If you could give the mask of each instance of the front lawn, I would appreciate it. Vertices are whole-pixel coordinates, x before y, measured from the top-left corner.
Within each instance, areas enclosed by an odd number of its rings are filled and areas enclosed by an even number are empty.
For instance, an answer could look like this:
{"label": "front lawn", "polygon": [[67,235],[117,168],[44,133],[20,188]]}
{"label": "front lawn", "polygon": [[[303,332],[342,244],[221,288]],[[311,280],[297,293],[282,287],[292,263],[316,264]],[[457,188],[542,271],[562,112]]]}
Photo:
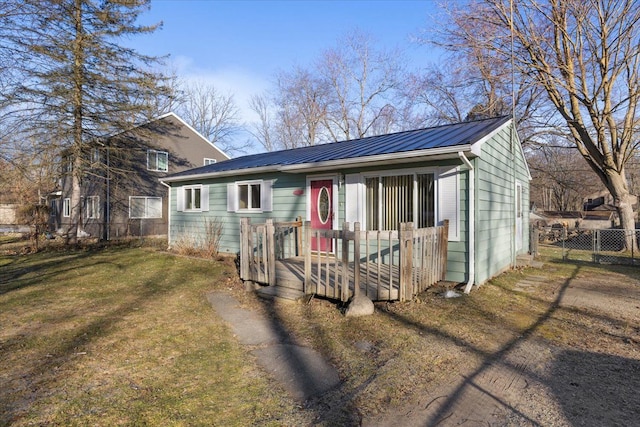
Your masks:
{"label": "front lawn", "polygon": [[233,266],[227,263],[178,257],[139,247],[92,250],[53,251],[21,256],[10,252],[0,258],[0,425],[247,425],[254,422],[279,424],[278,416],[285,415],[295,423],[296,405],[273,386],[215,316],[205,297],[206,291],[235,286]]}
{"label": "front lawn", "polygon": [[[205,260],[172,255],[152,248],[115,247],[53,250],[29,254],[14,241],[0,239],[0,426],[57,425],[245,426],[356,425],[416,404],[457,379],[480,375],[489,364],[502,359],[518,344],[529,340],[557,352],[578,352],[590,364],[589,354],[613,356],[636,367],[640,322],[637,311],[639,270],[631,267],[549,262],[542,270],[514,270],[459,298],[446,299],[432,290],[421,294],[416,300],[402,303],[377,303],[375,315],[359,318],[344,318],[335,303],[313,298],[307,305],[266,301],[244,291],[231,260]],[[246,308],[268,315],[276,326],[290,335],[292,342],[317,349],[337,368],[343,384],[320,398],[296,403],[261,368],[250,352],[256,347],[240,345],[206,300],[206,293],[215,290],[230,292]],[[519,286],[530,274],[536,278],[535,285]],[[554,423],[533,413],[541,426]],[[530,381],[540,381],[540,375],[526,371]],[[554,395],[551,387],[550,396],[561,401],[564,392]],[[565,416],[569,424],[573,418],[569,411]],[[603,304],[593,303],[598,294]]]}

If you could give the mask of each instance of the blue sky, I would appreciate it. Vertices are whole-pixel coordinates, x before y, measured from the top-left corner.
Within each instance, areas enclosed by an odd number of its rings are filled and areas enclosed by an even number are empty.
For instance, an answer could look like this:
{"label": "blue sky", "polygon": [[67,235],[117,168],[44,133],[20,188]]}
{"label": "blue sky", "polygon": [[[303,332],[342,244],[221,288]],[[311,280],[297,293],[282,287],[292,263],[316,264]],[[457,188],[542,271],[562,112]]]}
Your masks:
{"label": "blue sky", "polygon": [[189,80],[200,80],[212,83],[219,89],[234,94],[236,101],[244,112],[249,98],[268,89],[275,73],[279,70],[286,70],[296,65],[307,66],[320,56],[323,50],[334,46],[339,38],[349,31],[357,28],[373,36],[378,47],[391,48],[399,47],[404,48],[409,68],[424,66],[430,59],[430,49],[411,41],[420,32],[432,27],[439,12],[436,1],[224,1],[202,0],[153,0],[150,11],[141,16],[142,23],[164,22],[162,29],[150,35],[135,38],[130,41],[141,53],[157,55],[170,54],[170,61],[180,77]]}

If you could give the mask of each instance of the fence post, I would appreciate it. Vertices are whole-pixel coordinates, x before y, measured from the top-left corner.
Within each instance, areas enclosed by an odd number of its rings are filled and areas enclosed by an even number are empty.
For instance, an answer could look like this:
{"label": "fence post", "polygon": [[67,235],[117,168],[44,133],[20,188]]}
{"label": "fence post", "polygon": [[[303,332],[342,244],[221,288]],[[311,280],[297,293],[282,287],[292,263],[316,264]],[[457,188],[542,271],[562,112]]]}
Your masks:
{"label": "fence post", "polygon": [[563,261],[566,261],[568,259],[568,255],[565,251],[565,243],[567,235],[567,231],[566,227],[563,226],[561,234],[562,238],[562,257]]}
{"label": "fence post", "polygon": [[[439,247],[440,269],[440,273],[438,277],[438,281],[445,279],[447,271],[448,251],[448,246],[449,220],[445,218],[444,223],[444,230],[439,241],[440,242]],[[472,277],[471,280],[475,280]]]}
{"label": "fence post", "polygon": [[302,253],[302,242],[303,244],[302,237],[302,218],[303,217],[299,216],[295,219],[297,223],[300,223],[300,227],[296,226],[295,231],[296,229],[296,248],[295,255],[299,257]]}
{"label": "fence post", "polygon": [[267,278],[267,283],[270,285],[276,285],[275,268],[275,228],[273,223],[273,219],[267,219],[265,226],[265,232],[266,248],[265,255],[266,259],[265,266]]}
{"label": "fence post", "polygon": [[249,261],[249,251],[250,239],[249,235],[250,231],[250,218],[241,218],[240,225],[240,277],[243,281],[249,279],[249,267],[248,269]]}
{"label": "fence post", "polygon": [[[305,274],[304,289],[303,289],[305,293],[310,293],[311,287],[311,248],[311,225],[310,221],[305,221],[304,224],[305,244],[304,247],[304,260]],[[317,285],[314,292],[317,293]]]}
{"label": "fence post", "polygon": [[342,280],[341,299],[343,302],[348,300],[349,296],[349,243],[346,234],[349,229],[349,223],[344,221],[342,232],[342,252],[341,256],[342,260]]}
{"label": "fence post", "polygon": [[354,297],[357,296],[360,290],[360,223],[355,221],[354,226]]}
{"label": "fence post", "polygon": [[413,228],[413,223],[401,223],[399,231],[399,283],[400,281],[399,297],[400,301],[404,301],[413,297],[412,280],[413,236],[412,230]]}

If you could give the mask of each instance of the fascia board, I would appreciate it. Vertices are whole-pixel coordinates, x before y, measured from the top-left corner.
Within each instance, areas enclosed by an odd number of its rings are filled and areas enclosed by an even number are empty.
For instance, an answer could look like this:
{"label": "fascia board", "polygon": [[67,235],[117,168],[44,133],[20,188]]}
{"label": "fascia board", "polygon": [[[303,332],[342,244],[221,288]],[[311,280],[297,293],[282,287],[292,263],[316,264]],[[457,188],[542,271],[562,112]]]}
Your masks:
{"label": "fascia board", "polygon": [[467,144],[435,149],[430,149],[391,154],[379,155],[322,162],[315,162],[283,166],[273,165],[256,168],[239,169],[224,171],[190,175],[185,175],[177,177],[162,178],[161,182],[178,182],[254,174],[272,172],[295,173],[308,173],[348,167],[364,167],[394,164],[403,164],[424,161],[433,161],[449,159],[457,159],[459,152],[471,153],[472,145]]}
{"label": "fascia board", "polygon": [[280,171],[278,165],[273,165],[257,168],[238,169],[223,171],[180,176],[178,177],[166,177],[159,180],[162,182],[177,182],[218,178],[233,176],[238,176],[261,173],[274,172]]}
{"label": "fascia board", "polygon": [[412,151],[400,153],[388,154],[337,160],[322,162],[317,162],[298,164],[280,167],[279,171],[292,173],[309,172],[338,168],[393,164],[412,162],[438,160],[453,158],[457,158],[459,151],[468,151],[472,148],[469,144],[450,147]]}
{"label": "fascia board", "polygon": [[497,133],[501,131],[513,121],[509,120],[503,124],[475,142],[471,144],[471,153],[478,157],[481,157],[482,145],[487,141],[494,137]]}

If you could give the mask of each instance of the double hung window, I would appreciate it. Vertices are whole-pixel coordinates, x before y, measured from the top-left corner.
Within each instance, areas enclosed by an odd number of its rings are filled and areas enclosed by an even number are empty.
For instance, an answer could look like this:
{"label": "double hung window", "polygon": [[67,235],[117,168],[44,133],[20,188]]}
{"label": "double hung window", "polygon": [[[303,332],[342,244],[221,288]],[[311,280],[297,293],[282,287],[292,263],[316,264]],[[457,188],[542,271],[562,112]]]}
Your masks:
{"label": "double hung window", "polygon": [[63,217],[70,217],[71,211],[71,199],[69,198],[65,198],[63,201]]}
{"label": "double hung window", "polygon": [[147,152],[147,170],[155,171],[168,172],[168,153],[166,152],[149,149]]}
{"label": "double hung window", "polygon": [[85,206],[85,218],[90,219],[94,219],[99,218],[99,196],[89,196],[85,198],[84,208]]}
{"label": "double hung window", "polygon": [[131,196],[129,200],[129,218],[135,219],[162,218],[162,197],[132,196]]}
{"label": "double hung window", "polygon": [[255,180],[251,181],[241,181],[227,184],[227,210],[230,212],[270,212],[272,209],[272,181],[268,180]]}
{"label": "double hung window", "polygon": [[177,210],[183,212],[192,212],[209,211],[209,186],[205,185],[197,184],[195,185],[188,185],[177,188]]}

